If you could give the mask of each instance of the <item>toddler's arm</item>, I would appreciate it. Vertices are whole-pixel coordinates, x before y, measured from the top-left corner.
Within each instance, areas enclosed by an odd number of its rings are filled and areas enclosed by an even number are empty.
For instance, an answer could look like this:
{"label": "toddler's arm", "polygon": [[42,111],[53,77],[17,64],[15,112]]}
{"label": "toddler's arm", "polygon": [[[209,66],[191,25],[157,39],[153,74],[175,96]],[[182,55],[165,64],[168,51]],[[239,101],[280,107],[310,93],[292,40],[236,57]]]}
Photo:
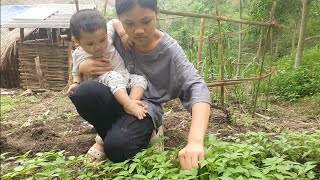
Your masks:
{"label": "toddler's arm", "polygon": [[113,19],[111,20],[113,27],[119,36],[121,40],[121,41],[126,49],[130,49],[133,44],[131,40],[130,41],[129,37],[125,31],[123,27],[121,22],[117,19]]}
{"label": "toddler's arm", "polygon": [[67,92],[67,96],[68,95],[72,94],[75,90],[80,84],[82,81],[82,76],[80,75],[73,75],[73,82],[69,87]]}

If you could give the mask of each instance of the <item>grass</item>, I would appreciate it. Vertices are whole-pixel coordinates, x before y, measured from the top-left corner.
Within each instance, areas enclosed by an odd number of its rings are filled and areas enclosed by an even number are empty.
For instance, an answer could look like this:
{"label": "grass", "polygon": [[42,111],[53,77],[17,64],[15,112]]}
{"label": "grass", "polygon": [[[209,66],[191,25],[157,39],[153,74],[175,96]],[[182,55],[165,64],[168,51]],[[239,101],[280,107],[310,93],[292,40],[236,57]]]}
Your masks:
{"label": "grass", "polygon": [[35,96],[1,96],[1,116],[0,121],[5,121],[9,120],[12,116],[12,112],[13,112],[18,109],[22,109],[23,108],[31,105],[40,102],[41,99],[40,99]]}

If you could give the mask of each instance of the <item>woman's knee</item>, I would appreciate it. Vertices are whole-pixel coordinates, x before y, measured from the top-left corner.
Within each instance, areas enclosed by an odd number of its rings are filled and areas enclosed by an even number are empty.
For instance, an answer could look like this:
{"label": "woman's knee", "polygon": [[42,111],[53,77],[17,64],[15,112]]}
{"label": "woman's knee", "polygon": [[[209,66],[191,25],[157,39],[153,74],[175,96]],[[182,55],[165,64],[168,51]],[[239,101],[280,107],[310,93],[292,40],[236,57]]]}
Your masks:
{"label": "woman's knee", "polygon": [[116,121],[116,122],[108,132],[104,141],[105,149],[106,154],[109,159],[114,162],[120,162],[131,158],[143,149],[147,148],[150,140],[151,134],[153,130],[153,124],[150,116],[149,116],[143,120],[139,120],[135,117],[130,115],[126,115],[121,118]]}
{"label": "woman's knee", "polygon": [[73,94],[71,94],[71,97],[79,98],[86,97],[90,97],[98,95],[106,92],[107,90],[108,92],[108,88],[102,84],[98,82],[94,81],[88,81],[81,83],[79,87],[75,90]]}
{"label": "woman's knee", "polygon": [[127,149],[128,141],[128,137],[126,137],[126,133],[118,129],[119,130],[118,132],[110,130],[107,134],[107,135],[104,141],[104,148],[106,155],[108,159],[114,162],[120,162],[124,161],[129,158],[127,154],[128,154],[128,147]]}

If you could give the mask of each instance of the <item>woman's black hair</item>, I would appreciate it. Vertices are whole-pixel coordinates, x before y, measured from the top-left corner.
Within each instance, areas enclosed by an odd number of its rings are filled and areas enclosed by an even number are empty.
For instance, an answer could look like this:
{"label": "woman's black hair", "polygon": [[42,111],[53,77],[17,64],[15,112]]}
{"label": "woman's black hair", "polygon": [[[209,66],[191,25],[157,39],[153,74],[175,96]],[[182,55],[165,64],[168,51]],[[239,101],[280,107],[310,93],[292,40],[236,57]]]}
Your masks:
{"label": "woman's black hair", "polygon": [[85,32],[94,32],[101,28],[105,28],[106,30],[106,20],[100,12],[94,9],[83,9],[72,15],[71,19],[70,20],[70,28],[72,35],[73,36],[77,39],[80,39],[80,34],[81,30]]}
{"label": "woman's black hair", "polygon": [[134,6],[138,5],[144,8],[148,8],[156,12],[157,10],[157,0],[116,0],[115,4],[116,10],[117,15],[119,16],[124,13],[130,11]]}

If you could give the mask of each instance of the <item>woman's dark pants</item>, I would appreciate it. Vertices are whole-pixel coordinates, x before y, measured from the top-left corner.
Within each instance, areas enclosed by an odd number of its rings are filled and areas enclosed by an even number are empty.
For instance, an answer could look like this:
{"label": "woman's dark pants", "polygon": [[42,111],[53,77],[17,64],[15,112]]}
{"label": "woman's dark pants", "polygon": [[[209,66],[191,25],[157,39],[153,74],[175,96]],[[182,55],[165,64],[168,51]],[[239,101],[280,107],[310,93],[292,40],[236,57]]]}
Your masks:
{"label": "woman's dark pants", "polygon": [[80,116],[93,125],[97,132],[104,141],[104,149],[108,159],[114,162],[120,162],[132,158],[135,154],[148,147],[148,145],[152,132],[154,128],[151,117],[148,115],[142,120],[140,120],[136,117],[125,113],[121,105],[116,100],[108,87],[95,81],[88,81],[82,83],[69,97],[75,106]]}

